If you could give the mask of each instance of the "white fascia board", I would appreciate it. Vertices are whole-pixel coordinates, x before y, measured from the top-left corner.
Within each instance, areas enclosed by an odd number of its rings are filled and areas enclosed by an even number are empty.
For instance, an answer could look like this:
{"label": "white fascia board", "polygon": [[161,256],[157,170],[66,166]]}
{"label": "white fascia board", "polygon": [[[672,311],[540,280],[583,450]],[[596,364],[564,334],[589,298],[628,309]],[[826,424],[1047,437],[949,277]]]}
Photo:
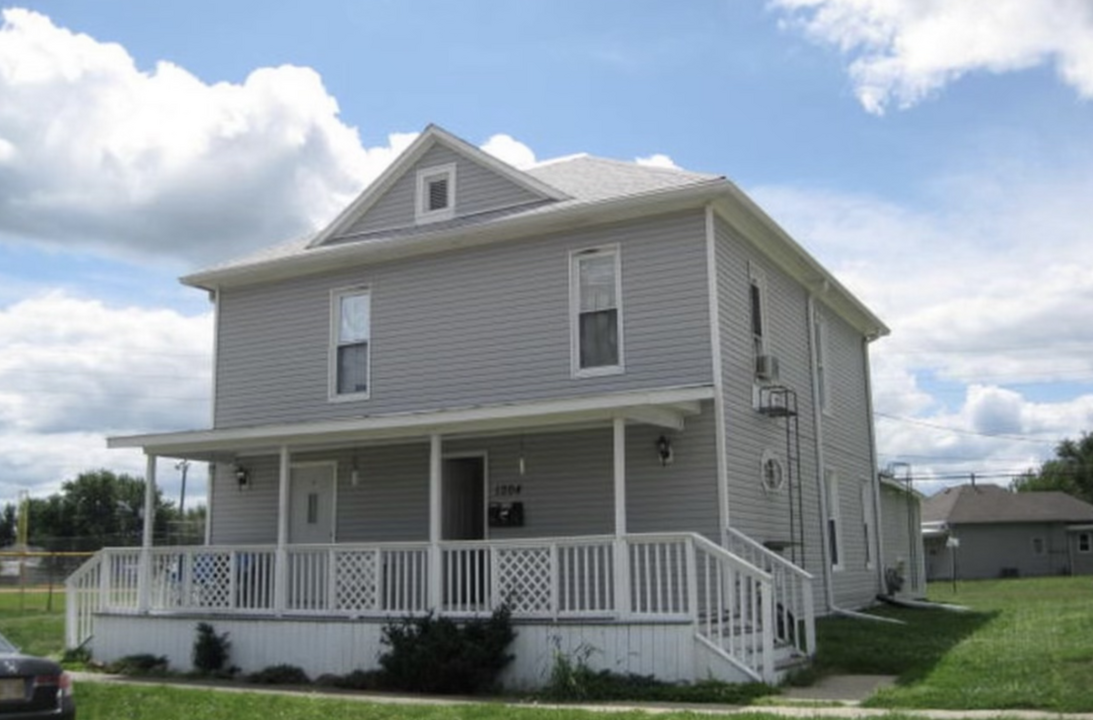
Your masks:
{"label": "white fascia board", "polygon": [[342,420],[115,437],[107,438],[107,448],[142,448],[149,454],[176,456],[181,454],[227,452],[282,445],[304,446],[356,439],[386,439],[447,433],[487,432],[524,426],[531,428],[629,415],[631,411],[660,407],[680,416],[700,412],[699,402],[713,398],[714,392],[711,386],[693,386],[514,404],[397,414]]}
{"label": "white fascia board", "polygon": [[531,192],[547,199],[562,200],[568,197],[564,193],[494,157],[436,125],[430,124],[373,182],[328,225],[318,233],[308,246],[312,248],[321,246],[347,228],[367,211],[431,148],[438,142],[503,176]]}
{"label": "white fascia board", "polygon": [[500,219],[481,225],[469,225],[423,232],[417,235],[382,238],[360,242],[349,242],[311,248],[299,253],[239,266],[202,271],[182,277],[182,284],[212,290],[224,286],[246,285],[341,269],[348,263],[358,264],[380,262],[505,241],[535,233],[545,233],[700,207],[725,191],[726,181],[717,179],[667,191],[662,190],[599,201],[570,205],[563,208],[546,208],[541,211]]}

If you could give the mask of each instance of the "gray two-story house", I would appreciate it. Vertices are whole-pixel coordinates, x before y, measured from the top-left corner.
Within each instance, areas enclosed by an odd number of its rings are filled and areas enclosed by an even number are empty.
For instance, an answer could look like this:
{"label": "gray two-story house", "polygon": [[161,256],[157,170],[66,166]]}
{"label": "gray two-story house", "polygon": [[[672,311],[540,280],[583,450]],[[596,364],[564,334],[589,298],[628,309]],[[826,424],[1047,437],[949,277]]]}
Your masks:
{"label": "gray two-story house", "polygon": [[248,671],[287,661],[315,674],[376,667],[383,623],[409,614],[480,615],[505,602],[519,627],[507,683],[527,687],[546,680],[554,653],[584,650],[591,665],[672,679],[774,680],[783,666],[815,651],[814,615],[868,604],[882,587],[880,509],[871,421],[868,348],[887,328],[741,191],[722,177],[575,155],[519,171],[432,125],[332,223],[314,235],[182,279],[210,294],[216,307],[214,421],[210,429],[110,439],[110,446],[144,448],[152,486],[157,456],[211,462],[208,538],[202,547],[157,547],[104,550],[69,581],[68,643],[86,642],[103,659],[150,651],[186,668],[196,620],[209,619],[232,636],[233,663]]}

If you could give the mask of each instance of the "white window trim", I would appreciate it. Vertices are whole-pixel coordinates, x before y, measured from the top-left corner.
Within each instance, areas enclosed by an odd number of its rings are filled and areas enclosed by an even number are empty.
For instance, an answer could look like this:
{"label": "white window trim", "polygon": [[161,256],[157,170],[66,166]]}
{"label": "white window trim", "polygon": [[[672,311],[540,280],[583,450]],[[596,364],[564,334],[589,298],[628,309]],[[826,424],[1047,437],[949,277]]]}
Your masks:
{"label": "white window trim", "polygon": [[873,542],[873,537],[877,531],[872,496],[873,489],[870,481],[862,479],[860,488],[863,518],[863,529],[867,528],[865,535],[865,549],[866,557],[865,568],[870,570],[875,568],[875,550]]}
{"label": "white window trim", "polygon": [[[1088,554],[1093,552],[1093,535],[1087,532],[1077,533],[1076,544],[1077,552],[1081,554]],[[1086,549],[1082,550],[1082,537],[1086,537]]]}
{"label": "white window trim", "polygon": [[[330,324],[330,333],[328,347],[328,398],[330,402],[349,402],[370,399],[372,384],[372,352],[373,348],[372,331],[372,292],[369,285],[331,289],[329,306]],[[367,294],[369,298],[369,334],[367,352],[367,362],[366,391],[355,393],[338,393],[337,370],[340,318],[340,301],[344,296]]]}
{"label": "white window trim", "polygon": [[[416,175],[415,208],[415,220],[418,224],[422,224],[443,221],[455,217],[456,177],[456,163],[446,164],[419,169]],[[428,181],[441,175],[446,175],[448,183],[448,195],[446,208],[438,210],[428,211]]]}
{"label": "white window trim", "polygon": [[816,361],[817,382],[819,386],[820,405],[822,413],[827,416],[833,415],[833,405],[831,399],[831,391],[832,387],[830,371],[829,336],[827,320],[817,313],[815,320],[815,326],[817,349]]}
{"label": "white window trim", "polygon": [[[618,244],[571,250],[568,257],[570,282],[570,331],[571,375],[575,378],[595,377],[619,374],[625,372],[624,316],[623,312],[621,250]],[[614,365],[589,368],[580,368],[580,281],[578,267],[581,258],[612,254],[615,262],[615,289],[617,324],[618,363]]]}
{"label": "white window trim", "polygon": [[844,570],[845,565],[845,547],[843,541],[843,534],[839,490],[839,477],[837,471],[830,469],[826,469],[824,474],[825,490],[827,494],[827,515],[826,522],[830,532],[832,521],[834,526],[834,545],[838,558],[838,562],[831,562],[831,570],[837,572]]}
{"label": "white window trim", "polygon": [[[747,308],[748,312],[747,327],[749,341],[751,345],[753,358],[753,371],[755,357],[759,354],[770,354],[771,341],[770,334],[770,324],[768,312],[768,286],[766,273],[754,263],[749,262],[748,270],[749,278]],[[757,351],[755,345],[755,339],[752,332],[752,324],[751,289],[753,285],[758,287],[760,304],[761,346]]]}

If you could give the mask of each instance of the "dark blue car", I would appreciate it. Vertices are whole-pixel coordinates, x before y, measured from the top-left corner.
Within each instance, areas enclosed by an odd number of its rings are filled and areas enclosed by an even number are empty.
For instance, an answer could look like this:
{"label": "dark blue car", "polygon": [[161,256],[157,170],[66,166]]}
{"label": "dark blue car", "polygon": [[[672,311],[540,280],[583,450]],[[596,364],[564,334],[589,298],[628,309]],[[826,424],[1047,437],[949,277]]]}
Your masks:
{"label": "dark blue car", "polygon": [[71,677],[55,661],[23,654],[0,634],[0,720],[34,720],[47,719],[72,720],[76,717]]}

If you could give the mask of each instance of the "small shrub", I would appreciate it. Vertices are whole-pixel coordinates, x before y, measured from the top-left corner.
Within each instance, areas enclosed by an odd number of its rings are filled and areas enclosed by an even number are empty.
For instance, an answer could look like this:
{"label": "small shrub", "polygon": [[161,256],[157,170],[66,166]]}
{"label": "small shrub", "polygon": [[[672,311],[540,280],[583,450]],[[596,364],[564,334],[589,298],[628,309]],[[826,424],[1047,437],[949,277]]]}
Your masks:
{"label": "small shrub", "polygon": [[267,667],[246,677],[247,682],[258,684],[281,685],[302,685],[311,683],[307,673],[299,667],[287,664],[280,664],[273,666]]}
{"label": "small shrub", "polygon": [[90,650],[85,646],[81,646],[74,648],[66,649],[62,655],[61,659],[61,663],[66,666],[86,666],[90,664],[92,660],[92,656]]}
{"label": "small shrub", "polygon": [[372,691],[383,689],[381,682],[381,670],[361,670],[357,669],[345,675],[326,674],[318,678],[315,683],[321,686],[353,690]]}
{"label": "small shrub", "polygon": [[203,674],[216,674],[224,671],[229,655],[231,644],[228,640],[228,632],[218,636],[212,624],[201,622],[196,627],[196,636],[193,648],[192,659],[194,669]]}
{"label": "small shrub", "polygon": [[135,654],[121,658],[115,662],[108,664],[105,668],[107,672],[117,674],[141,676],[166,674],[168,663],[166,656],[157,656],[150,654]]}
{"label": "small shrub", "polygon": [[471,620],[460,625],[447,618],[438,618],[433,615],[406,619],[384,626],[382,642],[391,648],[379,658],[382,671],[380,682],[385,689],[440,694],[475,694],[494,689],[500,672],[514,657],[505,651],[516,636],[511,624],[511,612],[506,605],[493,612],[489,618]]}
{"label": "small shrub", "polygon": [[550,679],[541,694],[544,699],[555,701],[628,701],[725,704],[746,705],[761,697],[778,693],[775,689],[761,683],[733,684],[711,679],[692,683],[668,683],[646,675],[612,673],[608,670],[595,671],[587,665],[587,660],[593,649],[583,645],[576,651],[576,660],[561,652],[555,653]]}

